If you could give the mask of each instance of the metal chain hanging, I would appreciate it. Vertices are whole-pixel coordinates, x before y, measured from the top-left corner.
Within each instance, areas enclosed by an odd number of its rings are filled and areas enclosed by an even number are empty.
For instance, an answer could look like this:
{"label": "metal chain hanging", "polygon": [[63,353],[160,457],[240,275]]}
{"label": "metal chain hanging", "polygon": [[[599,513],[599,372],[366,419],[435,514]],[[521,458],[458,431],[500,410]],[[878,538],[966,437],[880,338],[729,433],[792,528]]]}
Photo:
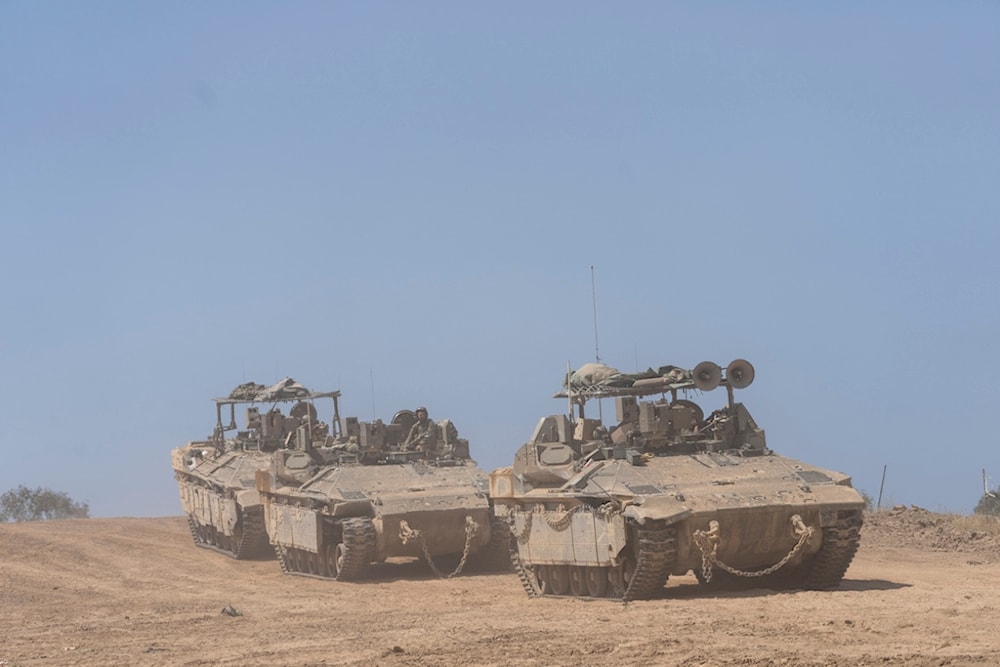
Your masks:
{"label": "metal chain hanging", "polygon": [[510,507],[507,514],[507,521],[510,527],[511,534],[518,542],[523,544],[527,539],[531,531],[533,515],[533,512],[525,512],[525,525],[521,531],[517,531],[516,526],[516,512],[514,508]]}
{"label": "metal chain hanging", "polygon": [[799,515],[793,515],[790,520],[799,539],[787,555],[778,562],[766,569],[754,571],[745,571],[734,568],[724,563],[717,558],[717,553],[719,541],[719,523],[714,520],[710,522],[710,531],[695,530],[693,534],[694,541],[702,554],[702,572],[705,583],[711,582],[713,565],[734,575],[748,578],[765,576],[773,573],[789,562],[811,539],[814,533],[814,528],[805,526]]}
{"label": "metal chain hanging", "polygon": [[400,537],[403,543],[407,544],[413,541],[418,541],[425,559],[435,575],[444,580],[456,576],[463,570],[470,552],[472,541],[479,528],[478,524],[470,516],[466,516],[466,523],[465,528],[466,538],[461,558],[455,570],[447,575],[440,571],[434,562],[421,531],[417,529],[411,529],[405,520],[400,522]]}

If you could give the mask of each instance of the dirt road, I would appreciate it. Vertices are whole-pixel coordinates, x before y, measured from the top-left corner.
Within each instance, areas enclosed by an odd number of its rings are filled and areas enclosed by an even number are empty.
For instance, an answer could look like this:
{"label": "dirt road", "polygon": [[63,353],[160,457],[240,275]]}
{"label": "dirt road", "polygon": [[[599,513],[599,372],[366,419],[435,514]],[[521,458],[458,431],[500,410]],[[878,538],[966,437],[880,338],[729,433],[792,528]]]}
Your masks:
{"label": "dirt road", "polygon": [[[1000,561],[994,536],[926,514],[904,513],[871,517],[863,533],[862,546],[840,589],[832,592],[754,590],[716,594],[699,586],[692,575],[671,578],[660,599],[629,603],[570,599],[528,599],[513,574],[469,576],[446,580],[432,578],[423,562],[379,565],[368,583],[347,584],[283,575],[275,561],[238,562],[193,546],[183,518],[100,519],[0,525],[0,665],[383,665],[387,666],[556,665],[851,665],[963,666],[1000,664],[997,610],[1000,605]],[[219,613],[230,605],[242,615]]]}

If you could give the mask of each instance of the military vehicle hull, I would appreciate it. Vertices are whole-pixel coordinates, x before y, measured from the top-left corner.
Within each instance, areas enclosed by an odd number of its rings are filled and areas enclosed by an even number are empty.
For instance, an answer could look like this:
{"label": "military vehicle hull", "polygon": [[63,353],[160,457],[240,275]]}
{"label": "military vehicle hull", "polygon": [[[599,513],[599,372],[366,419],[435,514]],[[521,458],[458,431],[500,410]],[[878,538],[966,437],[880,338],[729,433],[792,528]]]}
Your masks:
{"label": "military vehicle hull", "polygon": [[[553,493],[542,489],[518,494],[518,483],[510,467],[491,474],[491,492],[497,515],[510,523],[512,558],[528,594],[565,594],[632,599],[648,598],[661,590],[670,574],[681,575],[693,571],[705,580],[706,556],[717,580],[734,577],[718,563],[740,571],[758,584],[826,588],[838,585],[858,546],[863,504],[845,476],[781,457],[749,459],[719,454],[657,458],[637,467],[622,461],[592,463],[601,469],[590,473],[583,486]],[[779,570],[764,572],[788,557]],[[804,541],[801,526],[813,529]]]}
{"label": "military vehicle hull", "polygon": [[[211,549],[237,559],[274,557],[274,553],[267,535],[263,505],[257,487],[257,473],[271,470],[275,456],[285,458],[303,448],[323,444],[337,438],[339,418],[338,392],[313,393],[292,379],[287,378],[269,387],[248,382],[238,386],[227,397],[213,399],[216,406],[216,425],[209,439],[191,442],[171,451],[171,463],[179,488],[181,502],[196,546]],[[332,400],[331,427],[317,420],[317,412],[314,404],[319,398]],[[309,476],[308,467],[302,466],[300,470],[288,471],[286,484]],[[237,406],[245,408],[245,423],[238,427],[236,411]],[[285,404],[292,406],[289,415],[282,413]]]}
{"label": "military vehicle hull", "polygon": [[[701,582],[715,586],[748,583],[761,586],[826,589],[838,586],[859,545],[864,498],[850,486],[850,477],[775,454],[764,443],[764,436],[742,404],[734,402],[732,388],[744,388],[753,377],[753,367],[739,359],[728,368],[731,381],[723,380],[717,366],[708,380],[699,382],[698,372],[663,366],[664,376],[636,380],[616,374],[614,386],[598,385],[559,393],[581,409],[577,419],[559,414],[542,419],[531,440],[517,451],[514,465],[490,474],[490,493],[497,517],[509,522],[511,560],[528,595],[571,595],[636,600],[658,595],[669,576],[695,572]],[[676,393],[696,389],[709,391],[720,385],[728,387],[729,403],[705,419],[700,407]],[[615,397],[618,424],[608,428],[582,414],[586,399]],[[637,397],[662,394],[659,400],[637,403]]]}
{"label": "military vehicle hull", "polygon": [[173,465],[179,486],[182,508],[186,515],[193,539],[197,546],[214,550],[238,559],[274,556],[265,529],[263,506],[255,486],[256,473],[260,470],[267,470],[270,464],[270,456],[259,452],[225,452],[219,456],[214,456],[214,449],[206,443],[193,443],[172,452]]}
{"label": "military vehicle hull", "polygon": [[297,488],[268,488],[272,476],[258,475],[268,533],[285,573],[345,581],[363,579],[370,564],[394,557],[423,557],[441,577],[460,573],[471,559],[495,563],[495,553],[506,559],[506,525],[499,521],[494,527],[485,474],[470,461],[413,461],[367,465],[352,463],[329,466]]}

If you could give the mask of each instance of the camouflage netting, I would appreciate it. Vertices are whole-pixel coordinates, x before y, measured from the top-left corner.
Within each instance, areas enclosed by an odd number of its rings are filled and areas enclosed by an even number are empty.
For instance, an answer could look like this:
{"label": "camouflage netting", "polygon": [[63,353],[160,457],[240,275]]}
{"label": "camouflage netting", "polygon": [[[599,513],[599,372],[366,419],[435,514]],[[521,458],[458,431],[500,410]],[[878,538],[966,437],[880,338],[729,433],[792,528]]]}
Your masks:
{"label": "camouflage netting", "polygon": [[630,374],[621,372],[617,369],[600,363],[588,363],[569,374],[565,379],[563,385],[565,389],[580,390],[598,387],[612,387],[625,388],[630,387],[638,380],[657,378],[665,378],[672,384],[691,382],[692,376],[690,371],[671,365],[662,366],[655,370],[649,367],[645,372]]}
{"label": "camouflage netting", "polygon": [[238,386],[229,394],[228,398],[240,400],[254,400],[258,393],[266,389],[265,385],[260,385],[253,382],[247,382]]}
{"label": "camouflage netting", "polygon": [[291,378],[286,378],[269,387],[251,382],[244,383],[238,386],[230,393],[229,398],[239,400],[259,402],[267,402],[279,400],[291,400],[297,398],[307,397],[310,393],[308,389]]}

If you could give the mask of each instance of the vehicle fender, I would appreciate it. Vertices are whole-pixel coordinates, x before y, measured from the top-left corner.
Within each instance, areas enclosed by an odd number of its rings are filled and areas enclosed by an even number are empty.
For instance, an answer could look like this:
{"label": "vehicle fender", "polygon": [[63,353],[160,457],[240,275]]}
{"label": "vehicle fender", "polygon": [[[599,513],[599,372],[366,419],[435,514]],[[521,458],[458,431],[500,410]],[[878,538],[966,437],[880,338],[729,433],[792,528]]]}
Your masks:
{"label": "vehicle fender", "polygon": [[355,500],[338,500],[331,504],[330,515],[336,517],[345,517],[372,516],[374,513],[371,501],[367,499]]}
{"label": "vehicle fender", "polygon": [[654,497],[644,497],[629,505],[622,511],[625,517],[634,520],[642,526],[647,520],[664,521],[670,524],[684,519],[692,514],[692,510],[686,507],[674,497],[665,495]]}

